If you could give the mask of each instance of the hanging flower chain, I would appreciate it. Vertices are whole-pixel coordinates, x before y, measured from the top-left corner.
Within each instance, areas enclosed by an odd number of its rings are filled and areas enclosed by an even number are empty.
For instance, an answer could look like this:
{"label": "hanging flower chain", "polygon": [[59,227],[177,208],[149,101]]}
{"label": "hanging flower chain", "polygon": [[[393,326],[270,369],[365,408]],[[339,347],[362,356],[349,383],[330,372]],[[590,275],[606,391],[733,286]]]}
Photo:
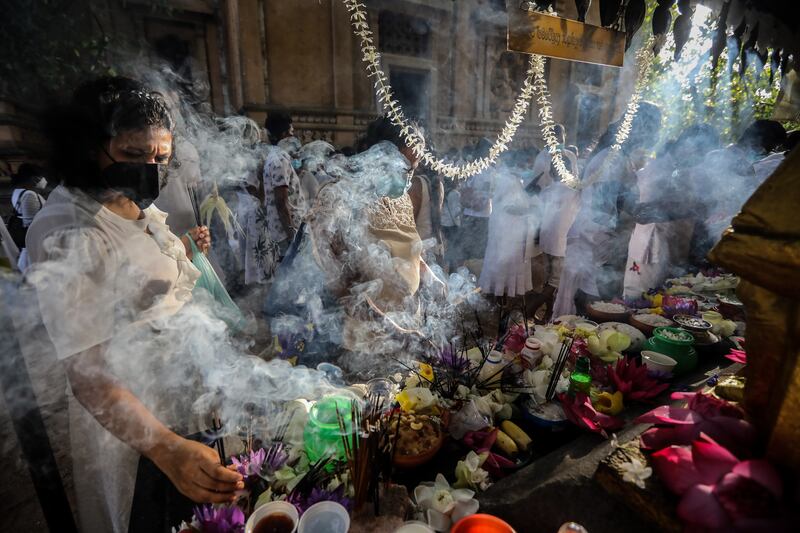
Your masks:
{"label": "hanging flower chain", "polygon": [[[539,115],[542,134],[555,169],[564,184],[576,190],[580,184],[579,179],[566,168],[561,152],[558,148],[558,140],[555,135],[550,99],[550,94],[544,74],[545,66],[545,58],[535,54],[532,58],[534,66],[534,86],[539,107]],[[655,56],[652,38],[637,52],[637,76],[634,89],[609,154],[601,168],[594,175],[585,181],[592,184],[596,175],[601,173],[616,160],[619,152],[630,134],[632,123],[637,113],[642,94],[647,84],[647,76]]]}
{"label": "hanging flower chain", "polygon": [[578,187],[579,181],[566,167],[561,152],[558,148],[558,141],[556,137],[554,128],[555,124],[553,119],[548,86],[544,74],[546,59],[540,55],[533,55],[531,59],[534,66],[534,87],[539,108],[539,118],[543,139],[551,156],[552,163],[562,182],[569,187],[574,189]]}
{"label": "hanging flower chain", "polygon": [[[369,27],[365,6],[360,0],[342,0],[345,7],[349,12],[354,35],[360,39],[362,56],[368,76],[375,79],[373,83],[377,97],[392,123],[399,127],[406,144],[422,162],[438,173],[453,179],[465,179],[486,170],[495,163],[499,155],[507,150],[526,114],[533,96],[537,97],[542,136],[545,141],[555,169],[564,184],[572,188],[579,188],[579,179],[566,168],[555,134],[550,99],[550,94],[544,74],[545,58],[539,55],[531,55],[525,79],[511,114],[490,150],[488,156],[460,165],[449,163],[434,156],[426,147],[424,136],[405,116],[400,103],[396,100],[391,86],[380,65],[381,56],[374,43],[373,34]],[[638,109],[641,96],[647,82],[647,76],[654,57],[652,38],[637,54],[638,70],[634,91],[606,162],[598,172],[602,172],[614,160],[630,133],[632,123]]]}
{"label": "hanging flower chain", "polygon": [[399,127],[406,144],[422,162],[438,173],[453,179],[465,179],[486,170],[495,163],[499,155],[507,150],[526,114],[533,96],[534,56],[530,58],[526,77],[511,114],[490,150],[488,156],[470,162],[463,165],[456,165],[444,161],[434,156],[426,147],[424,138],[420,131],[410,123],[404,115],[401,105],[395,98],[387,77],[380,66],[380,55],[374,43],[373,34],[368,25],[365,5],[358,0],[343,0],[345,7],[349,11],[353,33],[360,39],[362,59],[366,66],[368,77],[374,78],[374,87],[378,99],[392,123]]}
{"label": "hanging flower chain", "polygon": [[642,94],[647,85],[647,76],[655,56],[653,44],[653,38],[650,38],[645,44],[637,53],[637,63],[638,67],[637,76],[634,88],[623,119],[615,138],[615,143],[612,147],[612,150],[619,151],[630,133],[633,120],[638,110],[639,104],[641,100]]}

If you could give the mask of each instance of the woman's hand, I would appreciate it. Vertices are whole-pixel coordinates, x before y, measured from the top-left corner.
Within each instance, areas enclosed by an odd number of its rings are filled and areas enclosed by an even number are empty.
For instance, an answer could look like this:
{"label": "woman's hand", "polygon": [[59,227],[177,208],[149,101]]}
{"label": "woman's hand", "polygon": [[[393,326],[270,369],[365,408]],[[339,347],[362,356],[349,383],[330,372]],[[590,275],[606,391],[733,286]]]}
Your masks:
{"label": "woman's hand", "polygon": [[236,500],[236,491],[245,489],[242,475],[221,465],[218,454],[214,449],[203,444],[176,436],[166,443],[159,445],[148,456],[167,476],[181,493],[197,503],[226,503]]}
{"label": "woman's hand", "polygon": [[189,239],[195,242],[195,244],[200,251],[205,254],[210,249],[211,243],[211,238],[209,229],[205,226],[201,226],[190,229],[181,239],[185,246],[187,258],[192,259],[192,248]]}

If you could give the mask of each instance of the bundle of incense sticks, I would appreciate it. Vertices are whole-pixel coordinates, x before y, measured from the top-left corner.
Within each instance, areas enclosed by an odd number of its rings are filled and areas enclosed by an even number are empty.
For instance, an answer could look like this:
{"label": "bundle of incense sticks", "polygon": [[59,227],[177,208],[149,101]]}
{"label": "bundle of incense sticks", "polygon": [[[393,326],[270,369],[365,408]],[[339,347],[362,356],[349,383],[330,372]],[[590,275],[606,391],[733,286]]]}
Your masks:
{"label": "bundle of incense sticks", "polygon": [[351,400],[350,419],[353,425],[349,428],[345,416],[337,408],[337,417],[342,437],[346,460],[354,492],[354,509],[359,510],[368,499],[372,499],[377,513],[378,505],[378,478],[382,468],[382,461],[391,459],[384,456],[382,444],[384,437],[385,429],[382,418],[385,399],[383,396],[370,393],[365,397],[365,407],[363,411],[356,400]]}
{"label": "bundle of incense sticks", "polygon": [[551,401],[555,394],[557,385],[571,350],[574,339],[568,337],[561,345],[559,353],[554,365],[546,393],[545,397],[547,401]]}
{"label": "bundle of incense sticks", "polygon": [[221,465],[227,465],[227,456],[225,452],[224,442],[224,438],[222,434],[222,428],[223,426],[220,418],[217,413],[212,414],[211,428],[214,433],[214,444],[216,449],[217,449]]}

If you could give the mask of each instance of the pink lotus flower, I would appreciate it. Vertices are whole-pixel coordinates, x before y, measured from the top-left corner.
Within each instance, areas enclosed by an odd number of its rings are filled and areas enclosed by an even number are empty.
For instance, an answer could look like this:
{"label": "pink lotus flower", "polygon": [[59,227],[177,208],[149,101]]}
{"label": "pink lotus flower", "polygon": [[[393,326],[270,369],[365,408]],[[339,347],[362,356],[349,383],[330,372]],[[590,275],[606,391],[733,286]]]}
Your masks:
{"label": "pink lotus flower", "polygon": [[651,455],[651,465],[669,490],[681,497],[677,510],[679,516],[690,528],[705,531],[752,531],[757,530],[782,531],[779,502],[782,495],[782,484],[779,476],[770,463],[764,460],[753,460],[741,461],[729,451],[703,433],[690,447],[670,446]]}
{"label": "pink lotus flower", "polygon": [[640,446],[645,449],[659,449],[671,445],[690,445],[702,432],[729,448],[745,456],[755,440],[755,430],[752,425],[743,419],[744,415],[743,411],[735,405],[710,395],[699,393],[672,393],[672,400],[689,400],[686,407],[660,406],[636,419],[636,423],[651,423],[657,426],[646,431],[640,438]]}
{"label": "pink lotus flower", "polygon": [[725,357],[734,362],[743,364],[747,364],[747,359],[746,352],[743,350],[732,349],[730,353],[725,356]]}
{"label": "pink lotus flower", "polygon": [[626,401],[638,401],[647,400],[657,396],[669,387],[669,383],[660,383],[649,376],[647,367],[638,363],[635,359],[625,357],[618,360],[615,366],[610,365],[607,367],[610,381],[621,392]]}
{"label": "pink lotus flower", "polygon": [[600,434],[608,438],[607,431],[612,431],[620,428],[625,424],[623,420],[617,417],[600,413],[593,407],[590,399],[585,393],[577,393],[574,398],[566,394],[559,395],[559,400],[566,416],[571,422],[578,426]]}

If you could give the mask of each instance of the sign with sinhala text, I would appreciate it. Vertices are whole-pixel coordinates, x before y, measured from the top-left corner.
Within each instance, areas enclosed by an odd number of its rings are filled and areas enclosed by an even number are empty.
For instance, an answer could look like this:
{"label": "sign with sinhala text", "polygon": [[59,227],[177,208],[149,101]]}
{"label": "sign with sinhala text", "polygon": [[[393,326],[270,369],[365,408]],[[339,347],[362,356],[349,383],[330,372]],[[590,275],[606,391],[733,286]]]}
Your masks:
{"label": "sign with sinhala text", "polygon": [[625,33],[537,12],[511,8],[509,12],[508,37],[508,50],[569,60],[620,67],[623,63],[625,44]]}

